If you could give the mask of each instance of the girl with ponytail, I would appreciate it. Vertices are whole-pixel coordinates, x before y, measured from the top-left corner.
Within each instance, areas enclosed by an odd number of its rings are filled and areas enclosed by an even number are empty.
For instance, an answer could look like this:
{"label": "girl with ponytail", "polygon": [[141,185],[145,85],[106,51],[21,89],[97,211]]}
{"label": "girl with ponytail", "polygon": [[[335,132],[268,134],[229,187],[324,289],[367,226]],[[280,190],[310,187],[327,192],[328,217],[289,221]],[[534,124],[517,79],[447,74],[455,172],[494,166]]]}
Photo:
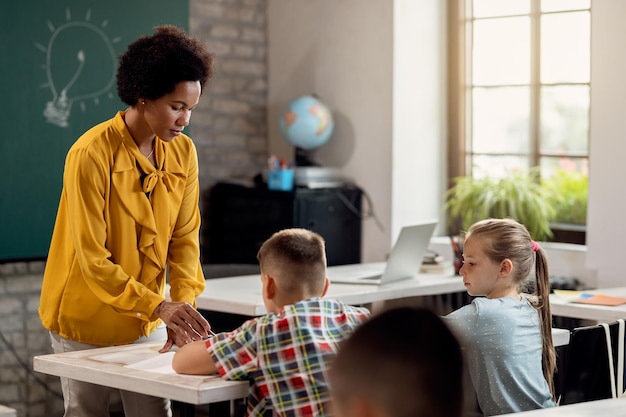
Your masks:
{"label": "girl with ponytail", "polygon": [[[512,219],[487,219],[476,223],[468,230],[464,244],[463,265],[460,272],[469,295],[478,297],[469,304],[447,315],[446,320],[459,338],[464,348],[468,369],[480,408],[485,416],[497,415],[555,406],[554,391],[555,352],[552,340],[549,298],[550,288],[548,266],[545,252],[532,238],[525,227]],[[524,294],[524,288],[534,276],[533,294]]]}

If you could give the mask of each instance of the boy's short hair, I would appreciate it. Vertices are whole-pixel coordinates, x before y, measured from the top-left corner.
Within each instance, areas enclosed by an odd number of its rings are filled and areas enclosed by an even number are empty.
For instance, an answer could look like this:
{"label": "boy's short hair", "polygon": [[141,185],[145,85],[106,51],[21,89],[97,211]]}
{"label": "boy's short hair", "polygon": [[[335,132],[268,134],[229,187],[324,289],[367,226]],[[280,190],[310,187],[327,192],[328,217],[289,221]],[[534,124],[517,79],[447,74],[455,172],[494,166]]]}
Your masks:
{"label": "boy's short hair", "polygon": [[397,417],[459,417],[463,409],[463,361],[459,343],[441,318],[429,310],[406,307],[389,310],[373,317],[358,328],[341,347],[330,369],[330,378],[334,404],[337,411],[349,404],[350,399],[364,400],[384,411],[386,415]]}
{"label": "boy's short hair", "polygon": [[275,233],[267,240],[263,244],[259,250],[257,256],[261,271],[278,279],[284,291],[296,291],[305,287],[318,293],[324,288],[326,275],[326,256],[324,239],[317,233],[301,228],[289,228]]}

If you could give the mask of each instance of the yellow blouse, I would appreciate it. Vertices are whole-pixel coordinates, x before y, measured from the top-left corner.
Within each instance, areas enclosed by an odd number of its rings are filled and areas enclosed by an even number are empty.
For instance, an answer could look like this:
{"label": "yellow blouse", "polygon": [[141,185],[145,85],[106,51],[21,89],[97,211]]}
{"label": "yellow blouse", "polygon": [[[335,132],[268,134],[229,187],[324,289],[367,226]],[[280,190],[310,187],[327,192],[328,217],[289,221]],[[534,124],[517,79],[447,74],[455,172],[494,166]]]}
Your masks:
{"label": "yellow blouse", "polygon": [[62,192],[42,285],[39,312],[44,327],[66,338],[84,343],[104,346],[130,343],[144,335],[149,335],[161,322],[151,314],[164,299],[167,270],[171,300],[189,302],[195,305],[195,297],[203,291],[205,284],[200,262],[199,247],[199,231],[200,225],[198,167],[196,150],[190,138],[182,134],[169,144],[157,138],[155,142],[156,169],[139,151],[123,120],[123,112],[119,112],[115,117],[92,128],[79,138],[69,151],[65,163]]}

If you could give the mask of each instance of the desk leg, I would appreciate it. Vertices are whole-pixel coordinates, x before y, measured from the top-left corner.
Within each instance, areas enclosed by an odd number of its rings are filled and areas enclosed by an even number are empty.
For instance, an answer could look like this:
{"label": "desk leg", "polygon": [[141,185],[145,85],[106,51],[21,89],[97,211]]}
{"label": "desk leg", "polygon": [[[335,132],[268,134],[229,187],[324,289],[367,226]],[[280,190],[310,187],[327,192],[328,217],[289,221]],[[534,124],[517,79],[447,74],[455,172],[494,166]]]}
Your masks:
{"label": "desk leg", "polygon": [[195,405],[177,401],[172,401],[174,408],[178,410],[178,413],[173,415],[175,416],[182,417],[194,417],[195,415]]}

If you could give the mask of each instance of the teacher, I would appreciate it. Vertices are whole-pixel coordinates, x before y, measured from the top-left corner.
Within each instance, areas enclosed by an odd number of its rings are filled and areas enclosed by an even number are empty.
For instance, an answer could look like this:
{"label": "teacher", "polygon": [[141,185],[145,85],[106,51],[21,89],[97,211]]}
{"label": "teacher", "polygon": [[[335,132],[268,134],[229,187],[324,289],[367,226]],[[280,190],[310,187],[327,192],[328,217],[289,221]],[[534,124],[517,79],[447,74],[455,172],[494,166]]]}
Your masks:
{"label": "teacher", "polygon": [[[163,340],[162,352],[207,336],[211,325],[195,310],[195,299],[203,290],[205,284],[200,262],[199,245],[200,212],[199,199],[198,160],[194,143],[183,132],[207,82],[213,74],[213,57],[201,42],[175,26],[159,26],[153,34],[134,41],[120,57],[117,73],[118,96],[129,107],[112,118],[91,128],[74,143],[66,156],[62,192],[42,285],[39,313],[43,326],[50,331],[53,350],[57,353],[107,346]],[[109,416],[108,406],[111,389],[61,377],[66,417],[81,416]],[[171,416],[169,400],[121,390],[125,416]],[[171,301],[165,301],[165,280],[169,280]]]}

